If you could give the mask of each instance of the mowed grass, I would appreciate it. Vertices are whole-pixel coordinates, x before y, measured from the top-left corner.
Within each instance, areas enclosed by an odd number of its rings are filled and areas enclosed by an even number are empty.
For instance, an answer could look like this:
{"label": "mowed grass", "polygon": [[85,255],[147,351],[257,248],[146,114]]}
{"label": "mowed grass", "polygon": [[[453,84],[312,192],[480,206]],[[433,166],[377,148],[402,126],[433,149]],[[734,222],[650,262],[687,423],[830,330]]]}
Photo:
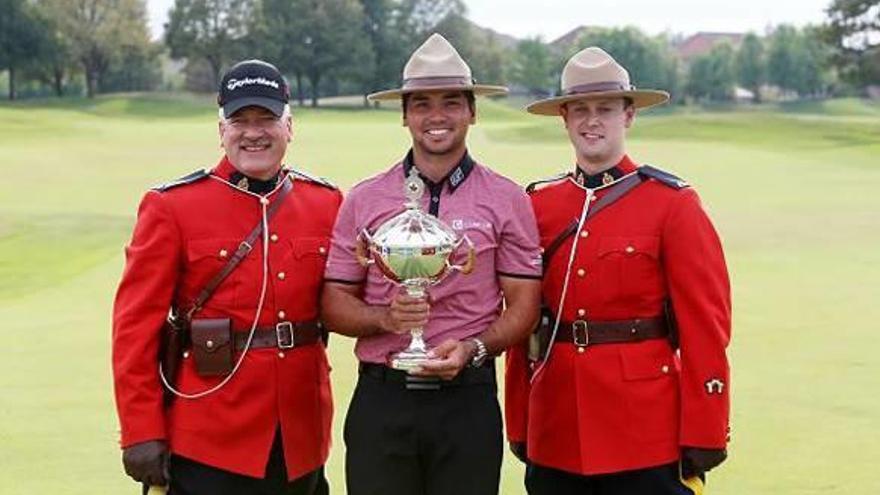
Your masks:
{"label": "mowed grass", "polygon": [[[631,149],[635,159],[672,170],[696,185],[725,242],[734,288],[733,393],[732,443],[729,462],[710,476],[709,494],[789,494],[880,493],[880,484],[872,469],[880,451],[876,431],[880,424],[880,364],[876,360],[880,247],[880,106],[845,100],[742,110],[720,109],[709,111],[673,109],[640,116],[632,132]],[[0,373],[0,493],[69,494],[137,493],[121,470],[109,364],[109,314],[122,263],[121,249],[128,238],[138,200],[146,188],[214,163],[219,156],[215,111],[209,98],[129,95],[88,100],[0,105],[0,318],[4,347]],[[409,138],[396,111],[296,110],[296,137],[287,160],[345,187],[388,166],[404,154]],[[556,119],[532,117],[499,102],[481,102],[479,122],[469,135],[473,155],[522,183],[564,170],[573,162],[563,129]],[[336,336],[331,345],[337,411],[335,445],[328,470],[334,493],[344,493],[341,426],[356,374],[350,341]],[[522,466],[507,457],[503,475],[503,493],[522,493]]]}

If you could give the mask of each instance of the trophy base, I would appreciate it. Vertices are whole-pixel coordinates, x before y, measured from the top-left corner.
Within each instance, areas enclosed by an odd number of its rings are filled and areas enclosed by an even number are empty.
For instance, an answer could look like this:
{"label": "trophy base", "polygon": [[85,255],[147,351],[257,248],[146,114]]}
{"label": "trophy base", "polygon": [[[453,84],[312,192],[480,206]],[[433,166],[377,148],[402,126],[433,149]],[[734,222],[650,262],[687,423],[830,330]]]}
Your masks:
{"label": "trophy base", "polygon": [[421,365],[430,360],[430,358],[426,352],[422,351],[411,351],[405,350],[390,356],[388,361],[391,368],[406,371],[411,371],[419,368]]}

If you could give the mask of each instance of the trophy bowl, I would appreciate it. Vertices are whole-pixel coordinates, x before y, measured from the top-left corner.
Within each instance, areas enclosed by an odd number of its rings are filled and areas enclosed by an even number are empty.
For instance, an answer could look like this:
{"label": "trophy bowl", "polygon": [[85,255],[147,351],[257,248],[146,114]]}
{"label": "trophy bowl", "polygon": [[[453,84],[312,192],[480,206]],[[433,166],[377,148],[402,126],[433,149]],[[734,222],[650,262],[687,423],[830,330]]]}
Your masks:
{"label": "trophy bowl", "polygon": [[[365,229],[360,233],[356,256],[362,265],[367,266],[374,264],[386,278],[400,285],[411,298],[426,298],[427,288],[439,282],[455,270],[468,275],[473,269],[475,258],[474,246],[466,236],[458,237],[455,231],[437,218],[423,212],[418,204],[424,190],[424,185],[414,166],[405,182],[405,192],[408,200],[405,204],[405,211],[384,222],[372,235]],[[417,368],[429,358],[427,346],[423,340],[423,328],[413,328],[411,332],[411,339],[408,348],[389,356],[389,364],[392,368],[410,371]],[[463,243],[468,249],[467,261],[462,265],[451,264],[451,257]]]}

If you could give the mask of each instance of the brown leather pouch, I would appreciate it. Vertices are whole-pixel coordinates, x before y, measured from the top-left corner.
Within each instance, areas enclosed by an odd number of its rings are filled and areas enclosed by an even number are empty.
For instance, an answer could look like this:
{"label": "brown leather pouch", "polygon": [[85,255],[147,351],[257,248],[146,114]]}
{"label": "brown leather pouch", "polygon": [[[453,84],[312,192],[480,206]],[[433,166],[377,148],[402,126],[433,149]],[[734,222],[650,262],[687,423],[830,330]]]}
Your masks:
{"label": "brown leather pouch", "polygon": [[234,354],[231,324],[231,318],[215,318],[213,319],[193,319],[190,328],[192,348],[192,354],[197,374],[201,376],[223,376],[228,374],[232,371]]}

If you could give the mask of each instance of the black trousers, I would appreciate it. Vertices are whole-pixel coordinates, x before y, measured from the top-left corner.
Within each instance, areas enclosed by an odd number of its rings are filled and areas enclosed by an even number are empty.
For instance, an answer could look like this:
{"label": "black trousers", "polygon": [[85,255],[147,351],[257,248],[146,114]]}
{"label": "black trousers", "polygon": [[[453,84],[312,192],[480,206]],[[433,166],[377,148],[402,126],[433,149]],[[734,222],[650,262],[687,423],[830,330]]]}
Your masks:
{"label": "black trousers", "polygon": [[469,369],[465,373],[481,372],[486,379],[431,386],[425,385],[410,389],[400,379],[400,373],[395,371],[386,378],[361,372],[345,421],[344,436],[346,447],[346,482],[348,495],[494,495],[498,493],[502,455],[501,414],[496,395],[497,387],[494,378],[494,368],[488,367],[479,370]]}
{"label": "black trousers", "polygon": [[693,491],[682,482],[679,473],[678,462],[656,467],[609,474],[584,476],[529,463],[526,470],[525,484],[529,495],[682,495],[700,495],[702,490]]}
{"label": "black trousers", "polygon": [[329,495],[329,487],[322,467],[292,481],[288,481],[281,440],[280,430],[275,436],[267,465],[266,476],[261,479],[245,476],[202,464],[186,458],[174,455],[170,458],[170,474],[171,482],[168,495]]}

